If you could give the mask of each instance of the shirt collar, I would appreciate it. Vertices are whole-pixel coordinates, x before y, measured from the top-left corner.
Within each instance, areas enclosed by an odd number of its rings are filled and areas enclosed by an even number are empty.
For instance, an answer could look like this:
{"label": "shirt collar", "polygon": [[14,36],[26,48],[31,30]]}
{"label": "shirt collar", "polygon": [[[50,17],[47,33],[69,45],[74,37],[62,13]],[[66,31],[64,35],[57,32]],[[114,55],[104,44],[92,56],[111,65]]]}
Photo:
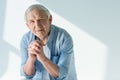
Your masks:
{"label": "shirt collar", "polygon": [[47,44],[53,43],[52,42],[52,40],[54,36],[54,28],[52,24],[50,27],[50,34],[49,35]]}

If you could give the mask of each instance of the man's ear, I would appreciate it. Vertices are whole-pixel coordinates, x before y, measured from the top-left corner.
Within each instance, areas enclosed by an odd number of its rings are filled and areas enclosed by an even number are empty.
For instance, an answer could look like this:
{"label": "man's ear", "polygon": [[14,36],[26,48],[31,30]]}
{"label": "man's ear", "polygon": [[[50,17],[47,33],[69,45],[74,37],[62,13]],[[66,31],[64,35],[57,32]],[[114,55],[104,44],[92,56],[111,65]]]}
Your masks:
{"label": "man's ear", "polygon": [[52,22],[52,15],[50,15],[50,16],[49,20],[51,25]]}

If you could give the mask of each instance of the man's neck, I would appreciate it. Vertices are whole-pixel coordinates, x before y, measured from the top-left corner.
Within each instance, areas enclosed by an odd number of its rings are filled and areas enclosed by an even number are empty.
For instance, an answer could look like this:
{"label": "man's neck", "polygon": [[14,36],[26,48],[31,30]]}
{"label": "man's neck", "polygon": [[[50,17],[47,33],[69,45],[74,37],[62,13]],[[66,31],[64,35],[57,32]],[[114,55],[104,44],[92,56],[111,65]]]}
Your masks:
{"label": "man's neck", "polygon": [[47,36],[42,40],[41,40],[43,45],[46,45],[48,41],[48,36]]}
{"label": "man's neck", "polygon": [[46,45],[48,41],[49,34],[47,35],[41,39],[39,37],[35,36],[35,40],[37,40],[42,41],[40,42],[44,45]]}

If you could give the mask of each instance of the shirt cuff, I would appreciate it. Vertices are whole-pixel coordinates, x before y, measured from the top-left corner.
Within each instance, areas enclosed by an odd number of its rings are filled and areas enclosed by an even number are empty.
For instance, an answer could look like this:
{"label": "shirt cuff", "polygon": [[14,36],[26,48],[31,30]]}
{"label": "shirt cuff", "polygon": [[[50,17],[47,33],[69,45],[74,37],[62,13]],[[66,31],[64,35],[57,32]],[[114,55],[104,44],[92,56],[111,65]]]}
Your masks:
{"label": "shirt cuff", "polygon": [[26,74],[23,69],[24,66],[21,66],[20,72],[22,77],[25,77],[27,79],[32,79],[35,74],[34,72],[34,74],[30,76],[26,75]]}
{"label": "shirt cuff", "polygon": [[59,66],[59,76],[55,79],[57,80],[61,80],[65,79],[67,74],[68,74],[68,69],[67,68],[63,66]]}

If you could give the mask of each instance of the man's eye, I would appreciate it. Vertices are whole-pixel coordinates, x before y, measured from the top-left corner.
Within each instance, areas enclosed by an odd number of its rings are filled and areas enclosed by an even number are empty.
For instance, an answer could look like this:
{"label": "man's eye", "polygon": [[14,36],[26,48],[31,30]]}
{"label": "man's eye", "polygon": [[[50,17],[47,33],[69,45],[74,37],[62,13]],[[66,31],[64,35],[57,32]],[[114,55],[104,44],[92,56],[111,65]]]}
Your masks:
{"label": "man's eye", "polygon": [[34,23],[34,21],[30,21],[30,23]]}

